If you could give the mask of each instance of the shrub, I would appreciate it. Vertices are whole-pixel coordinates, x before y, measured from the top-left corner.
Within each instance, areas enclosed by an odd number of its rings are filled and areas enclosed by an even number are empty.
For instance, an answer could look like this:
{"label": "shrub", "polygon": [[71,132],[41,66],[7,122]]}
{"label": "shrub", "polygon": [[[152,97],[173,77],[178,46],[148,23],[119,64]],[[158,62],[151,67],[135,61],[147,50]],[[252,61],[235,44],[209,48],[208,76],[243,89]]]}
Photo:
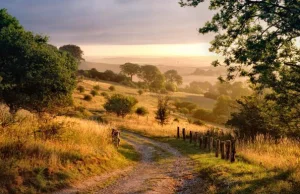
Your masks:
{"label": "shrub", "polygon": [[133,97],[127,96],[125,96],[121,94],[115,94],[109,98],[108,99],[108,100],[104,105],[105,110],[110,113],[114,113],[117,114],[118,117],[123,117],[123,118],[132,111],[132,108],[136,105],[138,101]]}
{"label": "shrub", "polygon": [[102,96],[106,98],[110,97],[109,96],[107,92],[102,92],[101,95]]}
{"label": "shrub", "polygon": [[138,89],[138,94],[141,95],[145,92],[144,91],[140,89],[139,91]]}
{"label": "shrub", "polygon": [[205,123],[203,121],[199,120],[195,120],[193,123],[193,124],[201,126],[205,125]]}
{"label": "shrub", "polygon": [[92,100],[92,96],[90,95],[84,95],[84,100],[87,101],[91,101]]}
{"label": "shrub", "polygon": [[156,113],[156,117],[155,118],[162,126],[166,124],[167,124],[169,116],[169,100],[170,100],[168,96],[162,97],[161,95],[158,99],[158,105]]}
{"label": "shrub", "polygon": [[201,109],[198,109],[194,112],[193,117],[201,120],[212,121],[213,121],[213,116],[212,111],[207,110],[203,109],[199,108]]}
{"label": "shrub", "polygon": [[85,88],[83,86],[79,86],[78,85],[77,90],[81,93],[85,92]]}
{"label": "shrub", "polygon": [[135,112],[138,116],[144,116],[148,114],[149,113],[147,109],[144,107],[138,107]]}
{"label": "shrub", "polygon": [[96,85],[92,88],[96,91],[99,91],[100,90],[100,86],[98,85]]}
{"label": "shrub", "polygon": [[109,89],[111,91],[115,91],[116,90],[114,86],[110,86]]}
{"label": "shrub", "polygon": [[168,94],[168,91],[164,88],[160,90],[160,93],[163,94]]}
{"label": "shrub", "polygon": [[177,90],[177,88],[175,84],[168,82],[167,84],[166,82],[165,88],[166,90],[172,92],[176,92]]}
{"label": "shrub", "polygon": [[95,90],[93,90],[89,93],[93,96],[99,95],[99,93]]}
{"label": "shrub", "polygon": [[175,119],[172,121],[177,122],[179,123],[180,122],[178,118],[174,118]]}

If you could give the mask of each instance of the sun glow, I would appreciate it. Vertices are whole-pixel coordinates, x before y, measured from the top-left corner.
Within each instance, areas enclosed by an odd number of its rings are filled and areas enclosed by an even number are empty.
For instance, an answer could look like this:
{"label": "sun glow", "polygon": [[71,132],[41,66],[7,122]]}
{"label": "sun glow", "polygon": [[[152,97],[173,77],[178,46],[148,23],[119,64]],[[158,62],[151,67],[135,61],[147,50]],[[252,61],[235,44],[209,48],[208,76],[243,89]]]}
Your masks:
{"label": "sun glow", "polygon": [[110,57],[117,56],[149,56],[147,57],[154,56],[210,56],[216,56],[209,51],[210,43],[200,43],[198,44],[165,44],[143,45],[81,45],[81,49],[82,48],[86,56],[112,56]]}

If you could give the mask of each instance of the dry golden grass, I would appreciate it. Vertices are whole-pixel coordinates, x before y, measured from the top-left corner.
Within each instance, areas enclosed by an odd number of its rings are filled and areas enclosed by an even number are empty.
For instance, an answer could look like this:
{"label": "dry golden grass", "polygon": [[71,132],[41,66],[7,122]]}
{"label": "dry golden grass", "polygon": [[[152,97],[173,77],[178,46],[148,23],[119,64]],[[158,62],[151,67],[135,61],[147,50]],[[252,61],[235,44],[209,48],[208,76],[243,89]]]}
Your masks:
{"label": "dry golden grass", "polygon": [[0,193],[9,193],[13,192],[20,193],[33,193],[50,191],[59,187],[65,186],[74,181],[83,179],[85,177],[95,175],[116,168],[121,168],[134,163],[118,152],[110,142],[110,130],[108,126],[92,121],[66,117],[60,117],[44,122],[38,122],[38,118],[33,114],[26,111],[19,111],[17,117],[18,122],[9,126],[4,128],[0,128],[0,156],[1,160],[0,165]]}
{"label": "dry golden grass", "polygon": [[262,135],[257,135],[253,143],[248,141],[244,142],[241,141],[238,145],[237,150],[238,148],[239,155],[243,156],[246,160],[262,165],[269,169],[277,168],[286,170],[291,169],[298,169],[300,176],[300,142],[288,139],[282,139],[277,142],[271,138],[265,139]]}

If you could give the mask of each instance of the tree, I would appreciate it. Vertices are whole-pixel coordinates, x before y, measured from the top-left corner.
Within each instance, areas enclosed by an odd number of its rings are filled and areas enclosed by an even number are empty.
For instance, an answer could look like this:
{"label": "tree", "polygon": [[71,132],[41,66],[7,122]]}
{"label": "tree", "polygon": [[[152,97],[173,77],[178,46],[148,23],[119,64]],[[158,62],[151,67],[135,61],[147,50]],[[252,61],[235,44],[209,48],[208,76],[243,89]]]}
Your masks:
{"label": "tree", "polygon": [[138,107],[135,112],[138,116],[144,116],[148,114],[149,113],[147,109],[144,107]]}
{"label": "tree", "polygon": [[159,96],[158,99],[158,105],[156,113],[156,117],[155,118],[159,123],[160,124],[163,126],[163,125],[167,124],[169,116],[169,100],[170,100],[168,96]]}
{"label": "tree", "polygon": [[72,104],[72,93],[76,85],[76,79],[77,63],[70,54],[59,51],[55,48],[48,45],[48,38],[40,35],[36,35],[31,32],[25,31],[16,18],[9,15],[5,9],[0,9],[0,75],[3,79],[0,83],[0,98],[10,109],[10,113],[15,113],[18,109],[23,108],[30,111],[41,112],[54,110],[55,108],[67,106]]}
{"label": "tree", "polygon": [[138,74],[140,70],[140,66],[137,64],[129,63],[125,63],[125,64],[120,66],[121,70],[121,72],[129,76],[130,76],[131,80],[132,82],[133,80],[133,76]]}
{"label": "tree", "polygon": [[114,113],[117,114],[118,117],[123,117],[123,118],[132,111],[132,109],[137,103],[138,102],[134,97],[126,96],[119,94],[115,94],[108,98],[108,100],[104,106],[105,110],[110,113]]}
{"label": "tree", "polygon": [[230,96],[222,95],[218,97],[217,102],[214,107],[213,109],[213,113],[216,118],[216,121],[219,123],[225,123],[229,118],[232,112],[234,112],[233,109],[233,101]]}
{"label": "tree", "polygon": [[[277,110],[276,116],[290,120],[289,112],[294,112],[296,116],[300,115],[300,98],[300,63],[300,48],[295,45],[296,40],[300,35],[300,4],[298,0],[277,0],[271,1],[245,0],[241,1],[231,0],[210,0],[210,9],[215,10],[215,14],[211,21],[207,22],[204,27],[200,28],[199,32],[203,34],[212,32],[217,34],[212,42],[210,51],[213,51],[224,56],[223,64],[219,61],[213,61],[214,66],[226,65],[227,69],[227,80],[232,80],[237,76],[248,76],[253,84],[257,84],[256,90],[261,91],[265,88],[271,88],[271,94],[265,96],[267,100],[274,103],[273,110]],[[181,6],[196,6],[205,0],[181,0]],[[225,79],[220,77],[221,81]]]}
{"label": "tree", "polygon": [[148,86],[148,87],[152,87],[156,89],[161,89],[162,85],[163,87],[164,77],[156,66],[150,65],[143,65],[145,66],[141,66],[140,73],[139,71],[138,77],[144,81]]}
{"label": "tree", "polygon": [[180,76],[176,70],[168,70],[168,71],[164,73],[164,75],[166,79],[167,82],[176,83],[174,84],[181,85],[183,81],[183,80],[181,76]]}
{"label": "tree", "polygon": [[59,50],[68,52],[69,53],[76,59],[79,61],[86,60],[83,57],[83,52],[79,46],[75,45],[74,45],[68,44],[70,45],[65,45],[59,48]]}

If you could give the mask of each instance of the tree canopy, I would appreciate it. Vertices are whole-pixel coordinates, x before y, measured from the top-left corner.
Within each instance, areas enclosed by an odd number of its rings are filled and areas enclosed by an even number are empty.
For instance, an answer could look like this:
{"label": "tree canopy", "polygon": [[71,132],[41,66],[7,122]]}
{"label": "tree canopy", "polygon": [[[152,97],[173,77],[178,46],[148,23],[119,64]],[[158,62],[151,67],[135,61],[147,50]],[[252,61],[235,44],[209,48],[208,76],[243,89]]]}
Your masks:
{"label": "tree canopy", "polygon": [[80,47],[76,45],[74,45],[68,44],[70,45],[65,45],[60,47],[59,50],[68,52],[75,58],[79,61],[86,60],[83,58],[83,54],[84,54]]}
{"label": "tree canopy", "polygon": [[130,63],[126,63],[120,66],[121,70],[121,72],[129,76],[130,76],[132,82],[133,79],[133,76],[138,74],[140,70],[140,66],[137,64]]}
{"label": "tree canopy", "polygon": [[72,103],[72,92],[76,84],[76,76],[77,64],[73,57],[67,53],[61,52],[47,43],[48,38],[31,32],[25,31],[16,18],[9,15],[5,9],[0,9],[0,77],[2,77],[0,84],[0,100],[9,106],[12,113],[16,112],[18,109],[23,108],[28,110],[37,112],[48,111],[53,108],[59,106],[65,106]]}
{"label": "tree canopy", "polygon": [[169,70],[165,72],[164,75],[166,79],[167,82],[176,83],[177,85],[181,85],[183,81],[182,77],[180,76],[176,70]]}
{"label": "tree canopy", "polygon": [[104,108],[105,108],[107,112],[114,113],[119,117],[120,116],[124,118],[124,117],[132,111],[132,109],[138,102],[134,97],[121,95],[122,94],[115,94],[110,97],[109,97],[107,102],[105,103]]}

